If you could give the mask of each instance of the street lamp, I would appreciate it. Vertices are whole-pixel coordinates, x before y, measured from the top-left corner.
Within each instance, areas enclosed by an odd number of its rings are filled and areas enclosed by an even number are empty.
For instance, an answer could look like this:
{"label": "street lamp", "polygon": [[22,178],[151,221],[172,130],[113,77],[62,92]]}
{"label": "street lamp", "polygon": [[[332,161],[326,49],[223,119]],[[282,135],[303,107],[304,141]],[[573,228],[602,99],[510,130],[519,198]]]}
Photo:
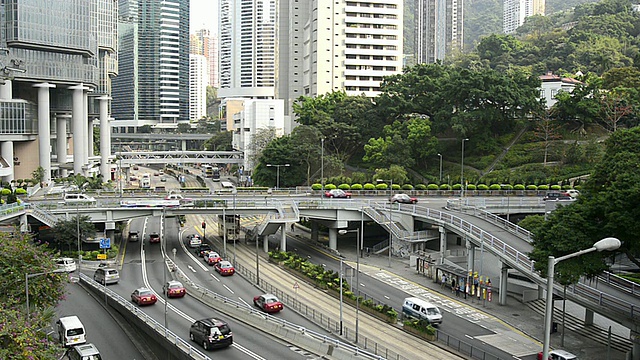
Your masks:
{"label": "street lamp", "polygon": [[440,163],[439,170],[439,185],[443,184],[442,183],[442,155],[440,153],[436,154],[439,156]]}
{"label": "street lamp", "polygon": [[462,147],[461,166],[461,197],[464,197],[464,181],[463,177],[464,173],[464,148],[465,142],[469,140],[468,138],[464,138],[463,140],[462,138]]}
{"label": "street lamp", "polygon": [[390,184],[390,188],[389,186],[390,191],[389,204],[389,223],[388,227],[389,233],[389,243],[388,260],[389,264],[388,265],[390,269],[391,267],[392,245],[392,236],[391,225],[392,221],[391,200],[393,196],[392,192],[393,190],[393,180],[387,180],[377,179],[377,182],[383,182],[387,183],[388,181]]}
{"label": "street lamp", "polygon": [[289,164],[266,164],[267,167],[276,167],[277,169],[277,174],[276,191],[279,187],[279,177],[280,167],[288,167],[291,165]]}
{"label": "street lamp", "polygon": [[[356,264],[356,308],[355,331],[355,343],[358,343],[359,325],[359,263],[361,247],[361,243],[363,238],[363,209],[361,209],[361,225],[360,229],[348,230],[339,230],[338,233],[342,235],[346,234],[350,232],[356,232],[357,234],[356,241],[357,239],[357,246],[358,250],[356,256],[357,263]],[[340,301],[340,329],[342,332],[342,258],[341,260],[341,265],[340,294],[341,292]]]}
{"label": "street lamp", "polygon": [[548,256],[547,290],[545,309],[545,328],[542,359],[548,359],[549,355],[550,339],[550,334],[552,318],[553,302],[553,284],[555,265],[561,261],[595,251],[612,251],[617,249],[622,245],[619,239],[611,237],[607,237],[597,242],[590,248],[556,258],[553,256]]}
{"label": "street lamp", "polygon": [[325,137],[321,138],[321,202],[323,201],[324,195],[324,176],[323,172],[324,168],[324,145]]}
{"label": "street lamp", "polygon": [[32,273],[28,274],[30,273],[25,274],[25,288],[27,317],[29,317],[30,313],[29,294],[29,288],[28,284],[29,278],[30,278],[51,273],[64,273],[67,271],[63,269],[56,269],[56,270],[48,272]]}

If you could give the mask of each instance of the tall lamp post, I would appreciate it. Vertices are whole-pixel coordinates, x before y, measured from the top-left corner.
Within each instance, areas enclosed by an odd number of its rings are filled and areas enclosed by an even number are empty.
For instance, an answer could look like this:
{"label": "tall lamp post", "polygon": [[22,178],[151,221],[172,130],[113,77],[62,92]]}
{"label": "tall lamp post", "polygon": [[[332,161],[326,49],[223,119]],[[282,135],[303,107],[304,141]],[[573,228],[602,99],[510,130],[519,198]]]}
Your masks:
{"label": "tall lamp post", "polygon": [[289,164],[266,164],[267,167],[276,167],[277,169],[277,176],[276,187],[276,191],[279,187],[279,179],[280,167],[288,167],[291,165]]}
{"label": "tall lamp post", "polygon": [[550,333],[552,320],[553,300],[553,284],[555,265],[561,261],[595,251],[612,251],[617,249],[622,245],[619,239],[611,237],[607,237],[597,242],[590,248],[556,258],[553,256],[548,256],[547,291],[545,309],[545,321],[543,351],[542,359],[548,359],[549,355],[550,339]]}
{"label": "tall lamp post", "polygon": [[463,140],[462,138],[462,146],[461,165],[461,197],[464,197],[464,177],[463,179],[464,171],[464,152],[465,154],[464,148],[465,142],[469,140],[468,138],[464,138]]}
{"label": "tall lamp post", "polygon": [[64,273],[67,271],[63,269],[56,269],[56,270],[48,272],[30,273],[25,274],[25,288],[27,317],[29,317],[30,313],[29,292],[29,287],[28,283],[30,278],[38,276],[45,275],[51,273]]}
{"label": "tall lamp post", "polygon": [[323,174],[324,168],[324,143],[325,139],[324,136],[321,140],[321,187],[321,202],[323,201],[324,195],[324,172]]}
{"label": "tall lamp post", "polygon": [[442,155],[440,153],[436,154],[439,156],[440,163],[439,170],[439,185],[443,184],[442,183]]}
{"label": "tall lamp post", "polygon": [[[360,229],[348,230],[339,230],[338,233],[342,235],[346,234],[350,232],[356,232],[357,234],[356,241],[357,239],[357,246],[358,250],[356,256],[357,263],[356,264],[356,308],[355,331],[355,343],[358,343],[359,325],[359,269],[361,244],[363,237],[363,233],[364,229],[362,226],[363,224],[361,219],[361,225]],[[342,332],[342,295],[341,296],[340,313],[341,317],[341,321],[340,328]],[[341,260],[341,277],[342,275],[342,258]],[[340,290],[342,294],[342,285]],[[341,278],[341,286],[342,284],[342,276]],[[360,216],[363,217],[363,215]]]}
{"label": "tall lamp post", "polygon": [[390,188],[389,186],[390,191],[389,204],[389,224],[388,228],[389,232],[389,238],[388,265],[390,269],[391,267],[392,245],[392,236],[391,225],[392,221],[391,200],[393,196],[392,190],[393,192],[393,180],[387,180],[377,179],[377,182],[381,182],[390,183]]}

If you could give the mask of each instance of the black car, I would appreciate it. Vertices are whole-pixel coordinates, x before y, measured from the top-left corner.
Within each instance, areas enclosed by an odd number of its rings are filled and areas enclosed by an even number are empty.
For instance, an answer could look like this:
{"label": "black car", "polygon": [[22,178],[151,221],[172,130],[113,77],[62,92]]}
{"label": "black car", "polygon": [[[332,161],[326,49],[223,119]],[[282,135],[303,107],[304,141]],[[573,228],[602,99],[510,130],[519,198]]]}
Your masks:
{"label": "black car", "polygon": [[557,192],[547,192],[544,198],[543,199],[544,201],[551,200],[573,200],[573,199],[568,193],[559,191]]}
{"label": "black car", "polygon": [[201,344],[205,350],[227,347],[233,344],[233,334],[226,322],[215,318],[205,318],[197,321],[190,326],[190,339],[195,342]]}
{"label": "black car", "polygon": [[205,252],[208,251],[212,251],[212,248],[207,244],[201,244],[196,248],[195,253],[197,255],[200,257],[203,257]]}

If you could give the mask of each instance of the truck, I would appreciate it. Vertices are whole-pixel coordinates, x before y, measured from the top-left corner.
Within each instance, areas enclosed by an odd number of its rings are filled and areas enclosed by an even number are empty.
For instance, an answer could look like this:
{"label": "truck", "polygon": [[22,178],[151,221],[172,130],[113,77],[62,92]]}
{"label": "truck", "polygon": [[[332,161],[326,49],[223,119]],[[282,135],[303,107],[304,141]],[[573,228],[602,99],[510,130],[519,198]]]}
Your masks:
{"label": "truck", "polygon": [[150,176],[148,173],[145,173],[140,180],[140,187],[144,189],[150,189],[151,185],[151,181]]}
{"label": "truck", "polygon": [[119,203],[121,207],[156,207],[161,208],[165,207],[170,208],[176,208],[182,206],[179,200],[152,199],[130,199],[128,200],[123,200]]}

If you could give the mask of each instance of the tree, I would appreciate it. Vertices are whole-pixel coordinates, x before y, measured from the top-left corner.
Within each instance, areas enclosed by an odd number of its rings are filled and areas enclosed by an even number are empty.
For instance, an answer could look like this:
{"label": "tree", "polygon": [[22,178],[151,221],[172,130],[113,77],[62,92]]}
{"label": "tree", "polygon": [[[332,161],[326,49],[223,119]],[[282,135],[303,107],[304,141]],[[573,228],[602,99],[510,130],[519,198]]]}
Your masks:
{"label": "tree", "polygon": [[188,123],[184,123],[178,123],[177,126],[177,132],[180,133],[190,133],[191,131],[191,125]]}
{"label": "tree", "polygon": [[146,124],[138,128],[138,132],[141,133],[150,133],[152,132],[152,128],[151,125]]}
{"label": "tree", "polygon": [[[70,251],[77,249],[78,241],[82,242],[86,240],[88,236],[93,236],[96,232],[95,225],[91,222],[91,218],[86,215],[82,215],[78,218],[76,217],[66,220],[67,219],[59,220],[52,229],[54,236],[59,248],[61,249],[65,248]],[[79,226],[80,234],[78,234],[78,228]]]}
{"label": "tree", "polygon": [[618,129],[618,123],[626,116],[633,112],[632,107],[626,103],[625,99],[624,99],[614,91],[604,94],[600,98],[602,118],[609,131],[614,132]]}
{"label": "tree", "polygon": [[271,127],[267,128],[263,128],[257,129],[255,133],[251,136],[251,140],[248,147],[252,154],[250,158],[254,165],[258,163],[263,151],[272,140],[276,139],[276,133],[275,128]]}
{"label": "tree", "polygon": [[542,118],[536,122],[534,132],[534,136],[542,142],[542,146],[544,151],[544,157],[543,164],[546,165],[547,163],[548,152],[553,140],[561,139],[561,135],[559,133],[560,125],[555,122],[549,117],[549,113],[545,112]]}
{"label": "tree", "polygon": [[233,131],[225,131],[223,132],[214,133],[214,134],[211,138],[204,142],[203,146],[203,150],[208,151],[229,151],[233,150],[232,140],[233,138]]}
{"label": "tree", "polygon": [[[0,301],[2,305],[0,311],[0,359],[54,359],[62,350],[59,344],[49,341],[44,329],[49,325],[54,313],[52,309],[64,295],[64,284],[66,280],[66,274],[56,274],[52,273],[56,268],[54,260],[55,254],[50,253],[45,246],[36,246],[28,235],[0,233]],[[35,276],[29,279],[30,316],[26,317],[25,274],[46,273],[40,276]]]}
{"label": "tree", "polygon": [[38,168],[32,172],[32,176],[33,178],[37,183],[42,185],[45,173],[45,171],[43,167],[42,166],[38,166]]}

